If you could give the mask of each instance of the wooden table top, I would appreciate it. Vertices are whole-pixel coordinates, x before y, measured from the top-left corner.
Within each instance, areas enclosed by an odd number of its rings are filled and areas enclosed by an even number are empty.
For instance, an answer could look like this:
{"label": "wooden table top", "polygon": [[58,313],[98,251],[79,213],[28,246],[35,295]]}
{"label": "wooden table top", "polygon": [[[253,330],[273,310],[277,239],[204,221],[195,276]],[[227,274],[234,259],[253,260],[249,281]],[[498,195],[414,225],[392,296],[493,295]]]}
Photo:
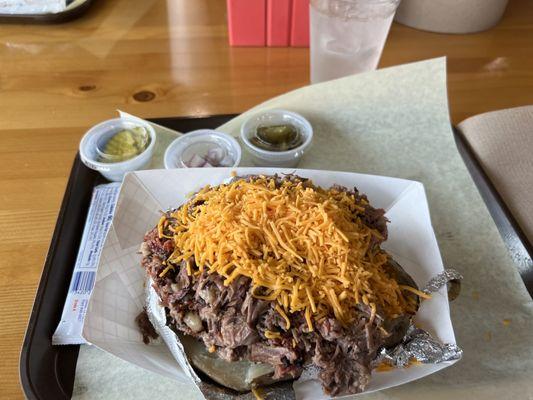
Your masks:
{"label": "wooden table top", "polygon": [[[308,83],[308,49],[288,48],[228,48],[224,0],[117,0],[113,1],[97,1],[85,16],[67,24],[52,26],[0,25],[0,355],[0,398],[11,399],[22,398],[18,369],[20,348],[71,165],[81,136],[89,126],[114,116],[117,108],[145,117],[153,117],[237,113],[267,99]],[[526,0],[511,0],[503,21],[494,29],[474,35],[444,35],[424,32],[394,24],[383,54],[381,67],[394,65],[446,55],[448,59],[450,105],[452,120],[456,123],[469,116],[491,110],[533,103],[533,2]]]}

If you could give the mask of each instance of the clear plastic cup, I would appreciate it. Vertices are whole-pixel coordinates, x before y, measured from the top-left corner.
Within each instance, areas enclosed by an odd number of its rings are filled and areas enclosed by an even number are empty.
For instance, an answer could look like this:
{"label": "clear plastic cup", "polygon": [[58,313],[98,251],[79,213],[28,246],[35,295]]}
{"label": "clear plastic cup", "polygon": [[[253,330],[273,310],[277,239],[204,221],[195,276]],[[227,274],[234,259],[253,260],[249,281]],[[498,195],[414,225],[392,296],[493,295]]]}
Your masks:
{"label": "clear plastic cup", "polygon": [[[245,149],[251,154],[253,163],[257,166],[280,167],[292,168],[297,166],[304,154],[309,148],[312,142],[313,136],[313,130],[311,124],[302,116],[296,113],[289,111],[280,109],[276,109],[259,113],[251,117],[244,122],[241,127],[241,138],[244,144]],[[302,137],[302,144],[293,149],[282,151],[272,151],[263,149],[253,144],[251,140],[256,134],[258,126],[266,126],[281,125],[284,124],[289,124],[297,128]]]}
{"label": "clear plastic cup", "polygon": [[393,19],[400,0],[310,0],[310,58],[311,82],[316,83],[376,69]]}

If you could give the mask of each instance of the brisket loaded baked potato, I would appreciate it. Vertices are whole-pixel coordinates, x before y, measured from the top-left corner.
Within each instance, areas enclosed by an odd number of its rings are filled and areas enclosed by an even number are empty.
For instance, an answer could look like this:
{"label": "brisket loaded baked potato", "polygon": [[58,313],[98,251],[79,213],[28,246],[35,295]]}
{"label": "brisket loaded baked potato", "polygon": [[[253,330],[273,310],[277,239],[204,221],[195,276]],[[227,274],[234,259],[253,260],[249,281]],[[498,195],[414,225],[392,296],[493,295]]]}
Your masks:
{"label": "brisket loaded baked potato", "polygon": [[[333,396],[361,392],[369,383],[373,362],[380,348],[399,344],[418,307],[420,294],[413,279],[379,246],[387,237],[386,218],[382,209],[373,208],[366,197],[357,191],[335,186],[326,190],[303,178],[288,176],[252,176],[233,179],[230,183],[202,189],[179,208],[166,212],[156,226],[146,234],[141,249],[143,256],[142,263],[166,311],[169,326],[181,335],[193,364],[219,383],[239,391],[280,380],[297,379],[306,365],[315,365],[325,393]],[[227,362],[234,362],[235,368],[227,368]]]}

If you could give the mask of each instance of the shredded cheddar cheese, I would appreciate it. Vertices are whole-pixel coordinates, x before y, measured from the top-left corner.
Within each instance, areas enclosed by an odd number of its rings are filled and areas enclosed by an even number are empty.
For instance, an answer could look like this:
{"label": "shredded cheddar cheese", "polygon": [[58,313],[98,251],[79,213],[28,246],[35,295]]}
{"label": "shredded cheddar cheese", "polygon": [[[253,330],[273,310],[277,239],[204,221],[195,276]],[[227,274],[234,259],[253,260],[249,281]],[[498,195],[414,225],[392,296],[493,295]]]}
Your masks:
{"label": "shredded cheddar cheese", "polygon": [[[386,372],[394,370],[398,368],[386,361],[384,361],[380,363],[374,368],[375,371],[380,372]],[[421,362],[415,358],[411,357],[408,362],[404,367],[405,368],[409,368],[413,366],[423,365],[422,364],[422,362]]]}
{"label": "shredded cheddar cheese", "polygon": [[400,287],[402,290],[406,290],[411,292],[424,299],[431,299],[432,297],[432,295],[423,291],[417,289],[406,285],[400,285]]}
{"label": "shredded cheddar cheese", "polygon": [[272,177],[259,177],[249,180],[239,179],[227,184],[202,189],[182,207],[164,215],[158,225],[159,237],[173,237],[175,250],[166,262],[175,264],[185,261],[188,275],[192,275],[206,268],[208,273],[217,273],[224,277],[224,285],[230,285],[234,280],[244,276],[252,279],[252,294],[257,298],[275,302],[275,308],[285,323],[285,329],[290,329],[290,313],[302,312],[310,332],[314,330],[313,322],[332,314],[342,323],[353,321],[355,305],[360,304],[368,306],[373,318],[378,309],[388,316],[399,315],[407,311],[414,311],[414,306],[401,291],[407,290],[424,297],[420,291],[397,283],[386,271],[389,255],[374,244],[383,239],[379,232],[365,224],[361,218],[367,203],[364,198],[356,198],[355,194],[332,188],[327,190],[309,186],[298,180],[285,180],[279,185]]}
{"label": "shredded cheddar cheese", "polygon": [[254,396],[256,400],[264,400],[263,394],[261,390],[258,388],[253,387],[251,390],[251,391]]}
{"label": "shredded cheddar cheese", "polygon": [[395,368],[394,366],[390,364],[385,362],[382,362],[375,367],[375,371],[380,372],[386,372],[394,370]]}
{"label": "shredded cheddar cheese", "polygon": [[276,339],[281,338],[281,334],[279,332],[275,332],[267,330],[264,333],[265,337],[268,339]]}
{"label": "shredded cheddar cheese", "polygon": [[163,277],[167,274],[170,269],[173,269],[173,266],[171,265],[167,265],[165,269],[159,274],[159,277]]}

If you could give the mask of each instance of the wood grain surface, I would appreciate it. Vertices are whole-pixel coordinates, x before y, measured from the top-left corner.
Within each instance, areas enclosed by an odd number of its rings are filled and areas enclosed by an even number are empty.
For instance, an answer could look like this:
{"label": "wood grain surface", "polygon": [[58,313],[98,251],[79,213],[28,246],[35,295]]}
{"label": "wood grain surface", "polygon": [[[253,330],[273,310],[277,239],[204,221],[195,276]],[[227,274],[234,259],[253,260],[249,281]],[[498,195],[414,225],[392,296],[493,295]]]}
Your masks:
{"label": "wood grain surface", "polygon": [[[21,344],[72,161],[82,134],[91,125],[114,116],[117,108],[145,117],[153,117],[237,113],[269,98],[308,84],[308,49],[290,48],[228,48],[225,15],[225,2],[221,0],[97,0],[87,14],[79,20],[55,26],[0,25],[0,399],[23,399],[19,381],[18,364]],[[456,123],[469,116],[486,111],[533,103],[533,2],[526,0],[511,0],[502,22],[493,30],[471,35],[446,35],[422,32],[394,23],[379,66],[383,67],[446,55],[448,59],[450,105],[452,120]]]}

